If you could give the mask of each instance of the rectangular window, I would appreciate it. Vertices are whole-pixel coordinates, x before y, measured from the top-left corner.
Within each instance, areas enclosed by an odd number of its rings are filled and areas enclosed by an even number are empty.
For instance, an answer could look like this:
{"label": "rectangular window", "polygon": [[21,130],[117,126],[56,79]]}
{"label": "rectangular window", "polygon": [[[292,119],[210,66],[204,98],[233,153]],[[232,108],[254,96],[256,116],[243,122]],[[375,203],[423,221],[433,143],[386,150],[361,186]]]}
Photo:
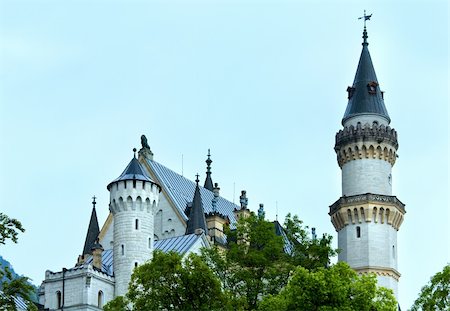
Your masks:
{"label": "rectangular window", "polygon": [[359,238],[361,237],[361,230],[360,226],[357,226],[356,229],[356,237]]}

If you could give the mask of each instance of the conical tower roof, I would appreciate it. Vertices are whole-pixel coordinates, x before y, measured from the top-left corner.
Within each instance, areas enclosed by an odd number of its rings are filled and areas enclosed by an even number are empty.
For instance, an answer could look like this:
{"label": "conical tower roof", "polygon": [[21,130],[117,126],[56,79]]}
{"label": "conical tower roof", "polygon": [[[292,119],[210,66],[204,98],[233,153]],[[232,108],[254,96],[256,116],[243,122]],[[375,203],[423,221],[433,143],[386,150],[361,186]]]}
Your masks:
{"label": "conical tower roof", "polygon": [[89,254],[93,253],[92,252],[92,248],[94,245],[98,237],[100,231],[95,207],[96,202],[95,201],[95,195],[93,198],[93,203],[92,201],[93,206],[90,220],[83,250],[82,255]]}
{"label": "conical tower roof", "polygon": [[[132,180],[148,181],[156,184],[153,180],[148,177],[144,169],[136,158],[137,157],[133,157],[132,159],[120,176],[114,180],[109,184],[108,183],[107,189],[110,190],[112,184],[119,181]],[[135,148],[134,151],[136,150]]]}
{"label": "conical tower roof", "polygon": [[198,175],[197,173],[196,186],[192,204],[189,211],[189,216],[187,223],[186,234],[190,234],[195,233],[195,230],[200,228],[204,230],[205,234],[207,233],[207,226],[200,192]]}
{"label": "conical tower roof", "polygon": [[364,26],[363,38],[364,40],[362,44],[363,46],[354,81],[352,87],[347,88],[349,100],[342,122],[343,123],[350,118],[358,115],[367,114],[377,115],[385,118],[389,124],[390,120],[387,110],[385,106],[382,92],[381,92],[374,68],[368,48],[367,35],[367,31]]}

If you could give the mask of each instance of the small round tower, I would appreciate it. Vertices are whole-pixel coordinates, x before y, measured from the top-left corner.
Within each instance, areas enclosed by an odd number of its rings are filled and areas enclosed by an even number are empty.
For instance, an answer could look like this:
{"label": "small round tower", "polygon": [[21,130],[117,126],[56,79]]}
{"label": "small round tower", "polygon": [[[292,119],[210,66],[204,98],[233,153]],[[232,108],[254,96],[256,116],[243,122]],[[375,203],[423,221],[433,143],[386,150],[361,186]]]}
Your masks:
{"label": "small round tower", "polygon": [[128,165],[120,176],[109,184],[107,188],[110,192],[110,210],[113,215],[114,224],[113,239],[114,277],[115,275],[115,296],[122,296],[126,294],[133,269],[138,265],[143,263],[152,258],[153,247],[154,225],[153,212],[158,204],[161,187],[150,178],[146,174],[144,169],[139,162],[134,156]]}
{"label": "small round tower", "polygon": [[397,265],[397,233],[402,223],[405,212],[405,205],[392,194],[392,168],[397,158],[398,141],[396,131],[389,126],[390,120],[384,101],[384,94],[380,89],[368,48],[366,28],[364,26],[363,39],[363,47],[353,85],[347,88],[348,96],[348,104],[341,124],[345,127],[336,134],[335,149],[338,163],[342,171],[342,197],[329,207],[331,220],[338,234],[339,261],[345,261],[359,273],[376,273],[379,285],[392,289],[398,298],[398,281],[400,277]]}

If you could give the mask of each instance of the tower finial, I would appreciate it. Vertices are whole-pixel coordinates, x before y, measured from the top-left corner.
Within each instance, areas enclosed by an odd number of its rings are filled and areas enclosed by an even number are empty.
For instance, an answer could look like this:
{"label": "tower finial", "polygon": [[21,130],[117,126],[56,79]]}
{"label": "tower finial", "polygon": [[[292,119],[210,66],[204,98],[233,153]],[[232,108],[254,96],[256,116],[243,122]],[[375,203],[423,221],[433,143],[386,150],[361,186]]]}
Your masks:
{"label": "tower finial", "polygon": [[210,157],[211,156],[210,151],[210,149],[208,149],[207,160],[205,161],[207,165],[206,176],[205,182],[204,184],[204,188],[209,189],[207,190],[213,191],[213,184],[211,176],[212,172],[211,171],[211,163],[213,162]]}
{"label": "tower finial", "polygon": [[97,205],[96,200],[96,196],[95,195],[91,198],[93,199],[92,204],[93,204],[93,208],[95,208],[96,203]]}
{"label": "tower finial", "polygon": [[199,179],[199,175],[197,172],[196,176],[196,180],[195,180],[198,187]]}
{"label": "tower finial", "polygon": [[364,23],[363,37],[363,45],[368,45],[367,38],[368,38],[366,26],[366,22],[368,19],[369,21],[372,16],[372,14],[368,15],[366,15],[366,10],[364,10],[364,14],[363,16],[358,18],[359,19],[363,19]]}
{"label": "tower finial", "polygon": [[136,153],[137,149],[135,148],[133,148],[134,158],[136,158]]}

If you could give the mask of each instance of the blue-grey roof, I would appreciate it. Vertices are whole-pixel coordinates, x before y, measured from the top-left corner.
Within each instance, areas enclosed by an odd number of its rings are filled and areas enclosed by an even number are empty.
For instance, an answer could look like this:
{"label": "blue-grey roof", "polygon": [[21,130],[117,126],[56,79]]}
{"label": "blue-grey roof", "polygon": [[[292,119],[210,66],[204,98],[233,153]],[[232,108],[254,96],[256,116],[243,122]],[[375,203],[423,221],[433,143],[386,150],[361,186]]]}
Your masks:
{"label": "blue-grey roof", "polygon": [[180,254],[183,254],[187,252],[195,242],[202,238],[202,235],[192,234],[191,234],[170,238],[159,240],[154,242],[154,249],[163,251],[165,253],[172,251],[174,251]]}
{"label": "blue-grey roof", "polygon": [[[364,37],[363,47],[352,87],[348,90],[350,94],[348,103],[342,122],[343,123],[348,119],[354,116],[362,114],[374,114],[379,115],[385,118],[390,122],[390,120],[378,82],[368,48],[367,37],[367,33],[364,28],[363,39]],[[375,82],[374,89],[375,87],[375,92],[369,92],[369,84]]]}
{"label": "blue-grey roof", "polygon": [[[23,298],[19,296],[14,296],[13,299],[17,310],[28,310],[27,304]],[[7,298],[7,297],[4,293],[4,292],[0,290],[0,296],[4,297],[2,298]]]}
{"label": "blue-grey roof", "polygon": [[154,183],[154,182],[147,174],[144,169],[139,162],[134,156],[120,176],[114,180],[109,184],[108,183],[107,189],[109,190],[112,184],[119,181],[131,180],[135,180],[146,181]]}
{"label": "blue-grey roof", "polygon": [[292,242],[289,239],[284,229],[278,221],[277,220],[273,222],[275,227],[276,235],[280,236],[283,238],[284,244],[284,252],[287,254],[292,254],[293,246]]}
{"label": "blue-grey roof", "polygon": [[95,205],[94,206],[92,210],[92,211],[90,220],[83,250],[82,255],[91,254],[93,254],[91,250],[93,246],[94,245],[100,231],[96,212]]}
{"label": "blue-grey roof", "polygon": [[[102,252],[102,272],[103,272],[111,276],[113,276],[113,249],[109,249]],[[93,256],[91,255],[86,258],[85,264],[91,264],[93,260]]]}
{"label": "blue-grey roof", "polygon": [[[186,178],[155,161],[151,160],[146,160],[156,176],[157,180],[166,191],[178,209],[181,215],[187,220],[185,212],[187,204],[191,202],[196,187],[196,183]],[[229,218],[231,226],[232,228],[236,222],[236,221],[233,211],[240,208],[239,206],[221,197],[218,197],[216,206],[217,212]],[[199,186],[204,212],[207,214],[213,212],[212,202],[213,196],[214,198],[213,192],[203,187]]]}

